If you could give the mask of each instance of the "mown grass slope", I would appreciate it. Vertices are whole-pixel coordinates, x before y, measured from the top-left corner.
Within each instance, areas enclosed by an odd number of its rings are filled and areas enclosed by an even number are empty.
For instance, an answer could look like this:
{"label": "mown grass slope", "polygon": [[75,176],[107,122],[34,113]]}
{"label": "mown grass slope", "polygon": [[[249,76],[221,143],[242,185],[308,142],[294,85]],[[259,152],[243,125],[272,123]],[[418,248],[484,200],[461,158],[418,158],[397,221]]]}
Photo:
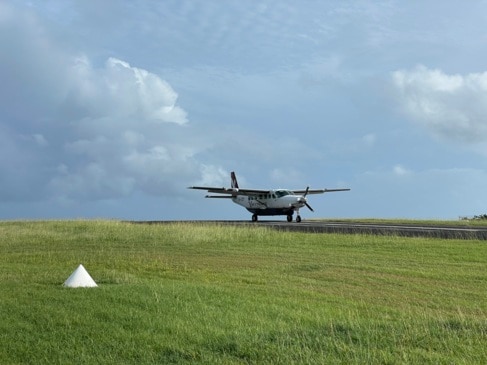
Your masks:
{"label": "mown grass slope", "polygon": [[[487,246],[485,242],[351,235],[331,235],[279,232],[262,228],[221,226],[214,224],[139,225],[114,221],[51,221],[47,222],[0,222],[0,363],[11,364],[151,364],[155,363],[246,364],[400,363],[463,364],[487,363]],[[62,283],[81,262],[100,286],[96,288],[72,289],[63,287]]]}

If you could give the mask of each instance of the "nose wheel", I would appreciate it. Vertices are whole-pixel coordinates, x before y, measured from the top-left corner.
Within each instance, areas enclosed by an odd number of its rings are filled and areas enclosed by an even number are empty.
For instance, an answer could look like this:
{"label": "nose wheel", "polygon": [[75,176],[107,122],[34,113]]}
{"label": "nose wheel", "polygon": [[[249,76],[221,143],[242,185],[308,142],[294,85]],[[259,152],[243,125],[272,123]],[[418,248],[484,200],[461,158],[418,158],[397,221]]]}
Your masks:
{"label": "nose wheel", "polygon": [[257,214],[253,214],[251,220],[252,218],[252,222],[257,222],[258,218],[258,215]]}
{"label": "nose wheel", "polygon": [[299,213],[300,213],[299,211],[299,207],[297,210],[296,208],[296,222],[299,223],[301,222],[301,217]]}

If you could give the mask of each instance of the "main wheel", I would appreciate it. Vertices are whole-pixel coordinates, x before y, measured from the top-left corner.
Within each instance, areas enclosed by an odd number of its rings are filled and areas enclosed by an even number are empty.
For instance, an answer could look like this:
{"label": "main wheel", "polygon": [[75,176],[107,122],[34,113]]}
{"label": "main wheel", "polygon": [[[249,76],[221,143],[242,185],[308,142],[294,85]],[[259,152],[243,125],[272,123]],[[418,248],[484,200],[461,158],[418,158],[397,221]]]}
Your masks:
{"label": "main wheel", "polygon": [[296,221],[297,223],[301,222],[301,218],[300,215],[297,215],[296,217]]}
{"label": "main wheel", "polygon": [[288,222],[292,222],[293,216],[291,215],[287,215],[287,220]]}
{"label": "main wheel", "polygon": [[252,222],[256,222],[258,219],[258,218],[257,214],[253,214],[252,217]]}

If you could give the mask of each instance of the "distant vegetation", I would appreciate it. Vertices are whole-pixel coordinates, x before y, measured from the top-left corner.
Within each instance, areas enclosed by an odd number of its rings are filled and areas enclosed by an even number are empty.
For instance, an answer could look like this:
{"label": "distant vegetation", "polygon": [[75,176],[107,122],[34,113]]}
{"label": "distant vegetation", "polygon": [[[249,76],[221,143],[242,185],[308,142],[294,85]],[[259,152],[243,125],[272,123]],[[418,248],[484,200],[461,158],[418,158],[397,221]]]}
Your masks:
{"label": "distant vegetation", "polygon": [[[260,227],[239,227],[197,223],[154,225],[131,224],[114,221],[52,221],[48,222],[0,222],[0,363],[5,364],[155,364],[384,364],[407,363],[430,364],[487,364],[487,246],[484,241],[427,239],[398,237],[280,232]],[[63,288],[62,283],[81,262],[100,287],[77,289]]]}
{"label": "distant vegetation", "polygon": [[470,218],[471,217],[461,217],[461,220],[466,220],[483,221],[487,221],[487,214],[482,214],[480,215],[474,215],[474,216]]}

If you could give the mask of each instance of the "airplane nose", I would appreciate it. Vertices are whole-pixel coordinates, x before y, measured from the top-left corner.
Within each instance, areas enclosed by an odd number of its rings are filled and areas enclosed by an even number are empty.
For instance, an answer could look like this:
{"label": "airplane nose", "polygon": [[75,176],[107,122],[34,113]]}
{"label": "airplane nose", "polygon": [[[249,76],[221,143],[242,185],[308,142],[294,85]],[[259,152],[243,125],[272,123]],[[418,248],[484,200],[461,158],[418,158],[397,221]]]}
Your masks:
{"label": "airplane nose", "polygon": [[312,207],[307,203],[307,201],[306,197],[302,196],[301,196],[297,198],[297,204],[298,202],[301,206],[305,206],[309,208],[312,212],[314,211]]}

